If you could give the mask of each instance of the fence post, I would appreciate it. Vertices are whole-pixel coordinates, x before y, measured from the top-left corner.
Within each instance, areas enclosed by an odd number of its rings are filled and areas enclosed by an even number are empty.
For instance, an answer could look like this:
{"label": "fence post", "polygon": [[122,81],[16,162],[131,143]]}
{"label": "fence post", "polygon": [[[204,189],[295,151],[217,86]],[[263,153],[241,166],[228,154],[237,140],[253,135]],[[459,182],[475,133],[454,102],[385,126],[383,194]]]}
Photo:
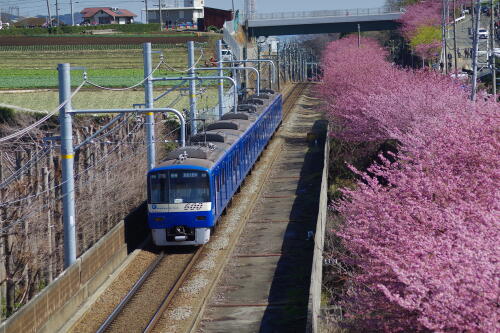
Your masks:
{"label": "fence post", "polygon": [[[153,108],[154,106],[152,72],[152,54],[151,43],[144,43],[143,46],[144,68],[144,78],[146,78],[145,85],[145,104],[146,108]],[[145,117],[146,117],[145,125],[146,127],[147,160],[148,166],[148,170],[154,169],[156,160],[155,156],[154,129],[154,113],[148,112]]]}
{"label": "fence post", "polygon": [[[191,135],[195,135],[197,132],[195,121],[196,115],[196,84],[195,80],[189,80],[189,93],[190,107],[189,118],[191,133]],[[188,51],[188,66],[189,70],[188,72],[189,76],[194,77],[196,76],[195,69],[194,41],[190,41],[187,43]]]}
{"label": "fence post", "polygon": [[[74,193],[74,169],[73,171],[74,157],[72,131],[72,118],[70,113],[71,109],[71,100],[60,109],[59,119],[61,130],[61,150],[62,172],[62,191],[63,211],[64,233],[64,267],[66,268],[72,265],[76,260],[75,208]],[[59,88],[59,101],[62,103],[71,97],[71,88],[70,63],[58,64]]]}

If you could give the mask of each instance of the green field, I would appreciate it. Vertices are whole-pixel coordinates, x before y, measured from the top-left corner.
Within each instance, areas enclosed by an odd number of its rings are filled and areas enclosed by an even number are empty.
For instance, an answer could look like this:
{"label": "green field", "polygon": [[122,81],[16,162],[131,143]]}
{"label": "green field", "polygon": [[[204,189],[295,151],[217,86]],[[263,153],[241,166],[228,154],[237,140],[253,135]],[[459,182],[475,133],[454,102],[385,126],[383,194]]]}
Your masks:
{"label": "green field", "polygon": [[[85,67],[89,80],[99,85],[116,88],[131,86],[143,80],[143,58],[141,45],[121,45],[117,46],[107,45],[89,45],[85,50],[84,45],[66,46],[33,45],[32,49],[18,50],[0,50],[0,104],[18,110],[51,111],[59,105],[57,64],[68,63],[75,67]],[[72,99],[73,108],[84,109],[130,108],[134,104],[144,103],[144,91],[142,85],[128,91],[111,91],[99,89],[87,85]],[[163,66],[155,73],[155,77],[168,76],[181,76],[186,74],[171,70],[169,66],[179,70],[187,68],[187,48],[181,44],[170,44],[163,47],[154,44],[154,50],[161,50],[169,67]],[[205,94],[198,96],[198,109],[202,110],[217,105],[215,82],[205,82],[202,87]],[[203,55],[198,66],[204,66],[206,60],[213,56],[213,47],[206,44],[197,44],[196,59]],[[155,97],[170,87],[179,83],[174,81],[155,83]],[[154,104],[157,106],[166,107],[179,96],[179,92],[174,92]],[[83,81],[83,70],[73,70],[71,73],[73,89]],[[188,107],[187,92],[182,92],[183,96],[174,107],[180,110]],[[159,64],[160,56],[157,52],[153,56],[153,65]],[[210,70],[211,75],[216,74]]]}
{"label": "green field", "polygon": [[[60,47],[54,46],[52,51],[47,45],[48,50],[0,51],[0,89],[56,88],[58,84],[56,65],[62,63],[69,63],[73,66],[82,66],[86,68],[89,80],[101,85],[116,87],[124,87],[132,85],[142,80],[143,76],[143,65],[142,50],[138,49],[70,50],[60,50]],[[165,61],[174,68],[182,69],[186,67],[187,61],[187,54],[185,45],[175,45],[160,49],[165,57]],[[213,47],[205,45],[201,67],[213,54]],[[72,83],[77,86],[82,80],[82,71],[72,71]],[[173,75],[178,74],[165,67],[156,75]],[[159,63],[159,54],[154,54],[153,64]],[[167,83],[156,83],[160,85],[167,85]],[[197,57],[200,55],[198,47]]]}
{"label": "green field", "polygon": [[[115,91],[93,90],[84,90],[76,94],[72,101],[72,107],[75,109],[99,109],[122,108],[130,108],[135,104],[139,104],[144,103],[144,92],[141,90],[133,91]],[[52,111],[59,105],[58,92],[54,90],[41,90],[37,91],[17,92],[8,93],[0,92],[0,105],[15,106],[21,108],[38,111]],[[217,92],[215,88],[204,89],[204,95],[198,95],[198,100],[197,105],[199,110],[217,105]],[[172,102],[177,99],[178,93],[172,93],[155,102],[155,106],[162,107],[170,106]],[[187,95],[183,97],[173,107],[180,110],[189,108],[189,103]],[[156,89],[154,96],[159,96],[164,90]]]}

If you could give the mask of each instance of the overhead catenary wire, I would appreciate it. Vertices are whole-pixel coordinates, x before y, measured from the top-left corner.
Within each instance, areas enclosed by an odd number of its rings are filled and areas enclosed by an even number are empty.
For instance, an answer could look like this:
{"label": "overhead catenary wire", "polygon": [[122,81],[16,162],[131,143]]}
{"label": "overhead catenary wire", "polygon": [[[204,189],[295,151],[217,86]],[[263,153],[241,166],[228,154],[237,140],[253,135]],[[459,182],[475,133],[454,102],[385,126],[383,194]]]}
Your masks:
{"label": "overhead catenary wire", "polygon": [[12,183],[16,180],[32,165],[38,162],[38,161],[46,156],[52,148],[51,146],[46,146],[36,154],[25,164],[8,177],[4,181],[0,183],[0,189],[1,189],[7,186]]}
{"label": "overhead catenary wire", "polygon": [[86,81],[83,81],[74,91],[69,97],[69,98],[64,101],[54,110],[36,122],[23,129],[4,137],[0,138],[0,143],[3,142],[7,141],[25,134],[33,129],[37,127],[58,112],[63,107],[71,101],[72,99],[80,90],[85,84]]}
{"label": "overhead catenary wire", "polygon": [[[44,194],[56,189],[64,184],[64,182],[51,188],[33,195],[27,196],[9,201],[8,202],[0,203],[0,207],[9,206],[29,199],[33,199]],[[90,137],[80,144],[75,147],[75,151],[80,149],[82,146],[98,139],[109,135],[117,130],[125,124],[127,120],[135,114],[132,114],[122,120],[121,124],[114,127],[110,131],[96,137]],[[33,159],[27,163],[20,169],[14,172],[15,178],[11,178],[11,176],[4,182],[0,184],[0,188],[1,188],[13,182],[17,177],[17,175],[24,171],[30,165],[36,162],[35,159]],[[131,144],[122,140],[114,149],[108,152],[109,153],[99,160],[92,166],[84,170],[75,176],[77,179],[81,174],[86,172],[92,168],[95,167],[120,146],[126,144],[130,145]],[[167,107],[171,107],[176,105],[182,98],[184,96],[180,95],[170,103]],[[109,122],[108,125],[110,125],[118,120],[123,117],[123,115],[119,115]],[[167,134],[168,136],[180,128],[179,126],[173,130]],[[40,155],[37,160],[40,159],[48,153],[48,149],[44,155]],[[135,133],[133,129],[128,135],[127,137]],[[155,140],[155,142],[161,142],[156,140]],[[139,126],[143,124],[141,123]]]}
{"label": "overhead catenary wire", "polygon": [[[30,195],[12,200],[6,202],[0,203],[0,207],[8,206],[22,202],[29,199],[33,199],[42,195],[50,192],[64,185],[68,181],[66,181],[47,189],[36,194]],[[107,152],[107,154],[102,157],[92,165],[75,175],[75,180],[83,174],[96,167],[103,161],[107,158],[123,144],[126,143],[122,140],[120,144],[116,145],[113,149]],[[131,132],[127,136],[127,137],[131,135],[136,133],[136,129],[137,129],[144,124],[142,122],[134,127]]]}
{"label": "overhead catenary wire", "polygon": [[158,64],[151,72],[149,75],[139,82],[131,86],[123,88],[116,88],[106,87],[98,84],[91,81],[86,77],[84,82],[90,85],[100,89],[112,91],[124,91],[133,89],[141,85],[149,79],[150,79],[153,74],[159,69],[163,62],[163,60],[161,60]]}
{"label": "overhead catenary wire", "polygon": [[[1,228],[0,229],[0,233],[3,233],[8,230],[25,221],[29,218],[39,213],[51,204],[50,202],[43,205],[38,209],[34,210],[27,215]],[[116,167],[121,164],[126,162],[139,153],[145,153],[141,150],[135,150],[124,159],[121,159],[116,162],[108,167],[108,171]],[[102,158],[93,165],[84,170],[74,177],[77,178],[84,173],[93,168],[97,166],[98,163],[105,159],[119,147],[124,143],[122,140],[122,143],[109,152]],[[49,191],[44,191],[34,196],[22,198],[22,200],[26,200],[41,195]],[[59,196],[55,200],[60,200],[71,193],[71,192]],[[64,183],[59,184],[51,189],[49,190],[51,191],[58,187],[62,186]],[[91,179],[81,184],[81,185],[85,185],[91,182]],[[74,191],[79,188],[79,185],[75,185]],[[140,127],[143,124],[140,124],[133,129]],[[108,188],[113,185],[109,183]],[[128,136],[135,133],[131,132]],[[3,202],[0,206],[4,206]]]}
{"label": "overhead catenary wire", "polygon": [[182,70],[177,69],[169,65],[168,63],[164,62],[163,63],[166,68],[172,71],[180,73],[186,73],[190,71],[197,66],[203,57],[204,55],[203,48],[200,48],[200,55],[199,57],[191,67],[186,69]]}

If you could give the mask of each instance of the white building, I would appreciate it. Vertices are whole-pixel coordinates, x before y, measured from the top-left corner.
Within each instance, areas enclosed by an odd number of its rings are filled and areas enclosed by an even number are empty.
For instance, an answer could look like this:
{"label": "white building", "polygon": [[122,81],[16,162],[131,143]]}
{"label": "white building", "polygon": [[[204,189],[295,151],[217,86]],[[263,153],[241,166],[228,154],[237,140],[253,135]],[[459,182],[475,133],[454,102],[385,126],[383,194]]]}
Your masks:
{"label": "white building", "polygon": [[[163,0],[161,3],[161,11],[162,23],[165,25],[175,25],[189,22],[196,24],[199,19],[204,17],[204,0]],[[157,4],[155,7],[148,8],[147,13],[148,23],[160,23],[159,17],[160,11]]]}

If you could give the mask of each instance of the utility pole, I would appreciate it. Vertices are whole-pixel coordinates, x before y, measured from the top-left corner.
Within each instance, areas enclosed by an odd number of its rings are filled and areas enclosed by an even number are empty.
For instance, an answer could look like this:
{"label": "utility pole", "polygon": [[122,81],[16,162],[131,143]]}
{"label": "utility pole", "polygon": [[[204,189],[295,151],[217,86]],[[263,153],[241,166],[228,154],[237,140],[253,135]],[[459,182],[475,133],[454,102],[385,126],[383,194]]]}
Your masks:
{"label": "utility pole", "polygon": [[495,17],[495,10],[493,0],[490,0],[491,11],[490,14],[490,31],[489,35],[490,49],[491,54],[490,57],[491,65],[492,81],[493,89],[492,91],[496,102],[496,88],[497,84],[496,79],[496,62],[494,48],[495,44],[494,39],[495,41],[495,23],[494,25]]}
{"label": "utility pole", "polygon": [[70,8],[71,16],[72,26],[75,26],[74,18],[73,5],[73,0],[70,0]]}
{"label": "utility pole", "polygon": [[454,56],[454,60],[455,78],[457,78],[458,77],[457,72],[458,74],[458,53],[456,35],[456,0],[453,0],[453,32]]}
{"label": "utility pole", "polygon": [[58,0],[56,0],[56,21],[57,19],[56,25],[59,26],[59,4]]}
{"label": "utility pole", "polygon": [[358,32],[358,48],[360,48],[361,40],[361,31],[360,24],[357,24]]}
{"label": "utility pole", "polygon": [[476,0],[475,12],[475,17],[473,33],[473,70],[472,85],[471,100],[474,101],[476,100],[477,81],[478,63],[478,50],[479,38],[478,34],[480,19],[480,8],[481,0]]}
{"label": "utility pole", "polygon": [[50,7],[49,0],[46,0],[47,7],[48,13],[48,26],[51,27],[52,25],[52,21]]}
{"label": "utility pole", "polygon": [[162,6],[161,0],[158,0],[159,12],[159,19],[160,27],[160,31],[163,31],[163,27],[162,14],[161,6]]}
{"label": "utility pole", "polygon": [[447,54],[447,37],[446,39],[447,21],[446,14],[447,0],[442,0],[442,50],[443,48],[442,55],[443,53],[442,59],[445,71],[445,74],[448,74],[448,70],[447,59],[448,61]]}
{"label": "utility pole", "polygon": [[144,0],[145,4],[145,11],[146,13],[145,18],[146,24],[149,24],[148,15],[148,1],[146,0]]}

